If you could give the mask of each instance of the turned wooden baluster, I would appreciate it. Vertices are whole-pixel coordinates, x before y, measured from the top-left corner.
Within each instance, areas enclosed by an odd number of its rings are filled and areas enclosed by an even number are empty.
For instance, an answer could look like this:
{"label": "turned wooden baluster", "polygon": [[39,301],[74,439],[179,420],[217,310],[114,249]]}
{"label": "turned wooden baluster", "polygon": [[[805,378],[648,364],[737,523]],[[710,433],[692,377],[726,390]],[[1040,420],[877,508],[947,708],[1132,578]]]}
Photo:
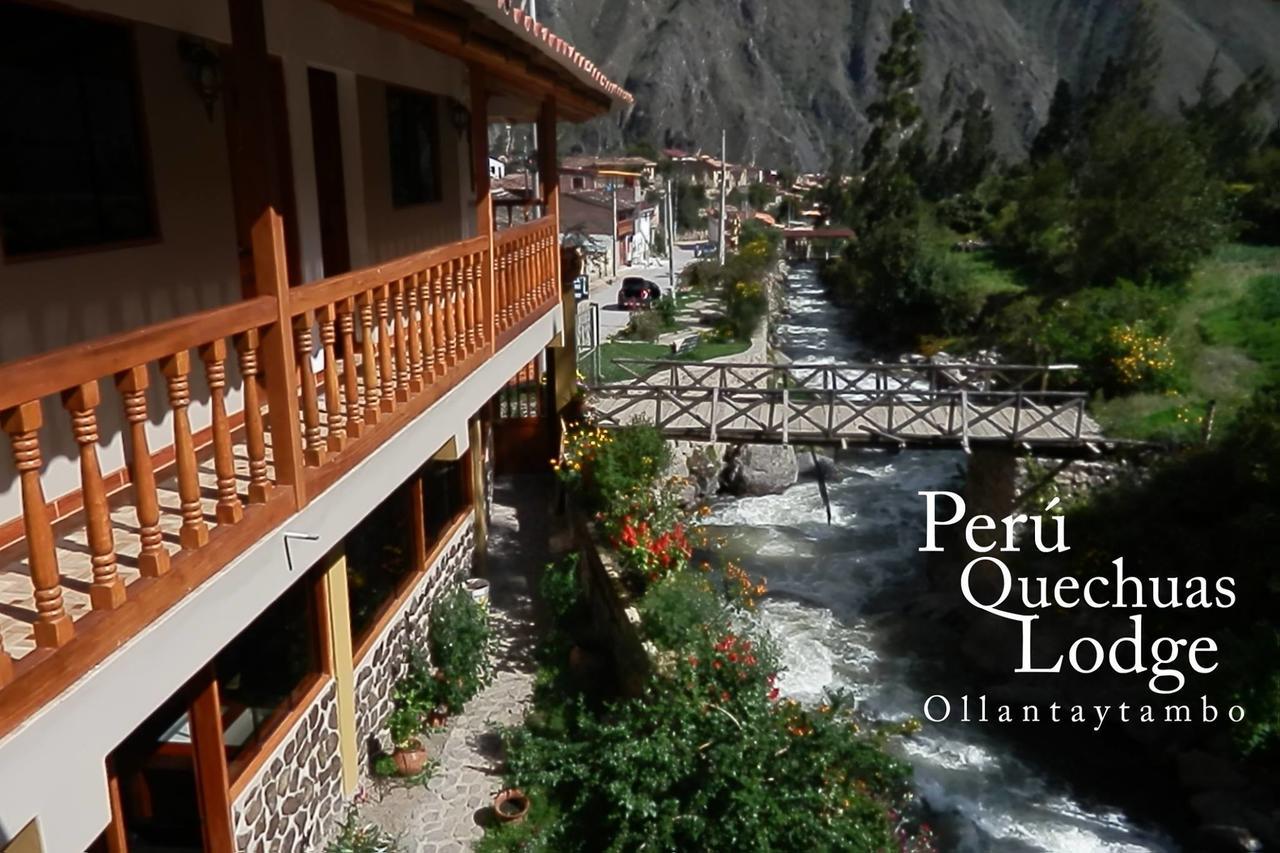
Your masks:
{"label": "turned wooden baluster", "polygon": [[173,411],[173,426],[180,508],[182,519],[179,540],[183,548],[192,549],[201,547],[208,542],[209,531],[203,516],[198,469],[188,410],[190,402],[190,354],[186,350],[161,359],[161,369],[167,381],[170,407]]}
{"label": "turned wooden baluster", "polygon": [[427,269],[421,273],[417,283],[422,314],[420,328],[422,337],[423,375],[426,383],[433,383],[437,376],[434,326],[435,322],[434,299],[431,288],[432,269]]}
{"label": "turned wooden baluster", "polygon": [[129,472],[139,527],[140,551],[138,558],[139,572],[145,577],[159,577],[170,570],[170,554],[162,543],[156,482],[146,432],[148,409],[146,393],[149,383],[149,376],[146,366],[138,366],[117,374],[116,383],[123,399],[125,416],[129,426]]}
{"label": "turned wooden baluster", "polygon": [[347,433],[337,365],[336,329],[337,309],[332,305],[326,305],[319,310],[318,315],[324,361],[323,369],[327,439],[327,446],[330,451],[337,452],[345,445]]}
{"label": "turned wooden baluster", "polygon": [[366,291],[359,296],[359,317],[361,332],[361,363],[365,398],[364,421],[370,425],[376,424],[379,419],[381,410],[374,344],[374,298],[372,292]]}
{"label": "turned wooden baluster", "polygon": [[312,366],[311,353],[312,349],[314,316],[313,312],[308,311],[294,319],[295,356],[300,378],[302,405],[303,432],[306,464],[315,467],[323,465],[325,457],[318,405],[318,399],[315,376]]}
{"label": "turned wooden baluster", "polygon": [[383,411],[389,413],[395,410],[396,384],[392,357],[391,330],[389,320],[389,286],[383,285],[375,289],[375,303],[378,326],[378,363],[381,382],[380,395],[380,406]]}
{"label": "turned wooden baluster", "polygon": [[10,437],[15,465],[19,477],[30,574],[32,580],[37,614],[33,632],[36,646],[49,648],[59,647],[70,640],[74,632],[71,619],[64,607],[53,534],[40,478],[42,463],[38,432],[42,424],[41,404],[37,399],[20,405],[2,414],[3,429]]}
{"label": "turned wooden baluster", "polygon": [[210,392],[216,489],[218,496],[216,506],[216,517],[219,524],[233,524],[243,519],[243,506],[238,495],[230,428],[225,403],[227,345],[222,338],[201,347],[200,351]]}
{"label": "turned wooden baluster", "polygon": [[496,256],[494,265],[495,285],[494,289],[496,303],[494,307],[495,317],[495,330],[500,334],[507,326],[507,310],[508,300],[506,295],[507,279],[508,253],[506,247],[502,246],[495,249]]}
{"label": "turned wooden baluster", "polygon": [[457,345],[456,318],[456,300],[454,267],[455,262],[450,260],[443,263],[443,279],[444,297],[445,333],[447,348],[447,362],[451,367],[457,363],[458,356]]}
{"label": "turned wooden baluster", "polygon": [[431,270],[431,289],[433,296],[433,323],[435,343],[435,358],[437,375],[442,376],[448,373],[446,320],[447,308],[447,294],[445,290],[445,265],[438,265]]}
{"label": "turned wooden baluster", "polygon": [[96,408],[101,403],[100,390],[97,379],[63,392],[63,402],[71,417],[73,435],[79,448],[80,472],[86,530],[93,579],[90,588],[90,599],[94,609],[110,610],[119,607],[125,600],[124,584],[117,571],[117,559],[106,491],[101,472],[97,449],[98,435]]}
{"label": "turned wooden baluster", "polygon": [[396,376],[396,385],[395,394],[396,400],[402,403],[406,402],[411,398],[410,383],[410,370],[408,346],[406,304],[404,289],[406,283],[403,278],[390,284],[391,304],[394,315],[394,335],[392,339]]}
{"label": "turned wooden baluster", "polygon": [[541,254],[543,267],[541,296],[540,301],[544,301],[553,297],[556,289],[554,263],[555,259],[554,254],[557,250],[556,242],[553,236],[549,234],[544,234]]}
{"label": "turned wooden baluster", "polygon": [[523,237],[520,244],[519,283],[519,292],[517,302],[517,315],[521,320],[527,314],[529,298],[528,294],[531,276],[531,253],[528,238]]}
{"label": "turned wooden baluster", "polygon": [[268,501],[272,488],[267,476],[267,464],[265,454],[265,437],[259,386],[257,379],[260,372],[258,357],[260,338],[258,330],[251,329],[238,336],[236,342],[240,369],[244,384],[244,422],[249,475],[248,498],[250,504],[261,504]]}
{"label": "turned wooden baluster", "polygon": [[364,425],[354,338],[355,314],[356,309],[354,299],[349,297],[343,303],[338,318],[343,354],[344,406],[346,434],[353,439],[362,435]]}
{"label": "turned wooden baluster", "polygon": [[419,320],[420,313],[424,316],[425,308],[421,298],[421,272],[415,272],[404,281],[405,295],[407,306],[408,326],[407,331],[411,370],[410,389],[413,394],[421,392],[425,386],[421,324]]}
{"label": "turned wooden baluster", "polygon": [[478,295],[477,268],[474,255],[468,255],[461,261],[465,269],[465,302],[464,309],[466,334],[465,338],[468,353],[474,353],[477,349],[476,326],[477,313],[476,308],[476,300]]}

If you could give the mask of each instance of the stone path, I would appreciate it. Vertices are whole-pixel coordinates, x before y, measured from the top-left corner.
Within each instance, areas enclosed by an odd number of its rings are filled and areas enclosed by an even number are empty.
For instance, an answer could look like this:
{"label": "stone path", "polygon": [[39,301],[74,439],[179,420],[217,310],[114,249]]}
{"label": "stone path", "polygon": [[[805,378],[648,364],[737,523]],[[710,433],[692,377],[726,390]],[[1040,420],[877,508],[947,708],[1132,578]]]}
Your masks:
{"label": "stone path", "polygon": [[531,695],[534,674],[535,608],[533,596],[539,569],[548,561],[548,513],[551,500],[551,481],[530,476],[500,478],[496,484],[489,538],[488,578],[491,582],[491,624],[497,645],[494,682],[469,702],[463,713],[451,719],[446,732],[429,738],[428,749],[439,765],[426,785],[371,791],[368,802],[360,807],[360,818],[400,837],[403,850],[421,853],[450,853],[469,850],[473,842],[482,836],[494,795],[502,788],[499,728],[520,721]]}

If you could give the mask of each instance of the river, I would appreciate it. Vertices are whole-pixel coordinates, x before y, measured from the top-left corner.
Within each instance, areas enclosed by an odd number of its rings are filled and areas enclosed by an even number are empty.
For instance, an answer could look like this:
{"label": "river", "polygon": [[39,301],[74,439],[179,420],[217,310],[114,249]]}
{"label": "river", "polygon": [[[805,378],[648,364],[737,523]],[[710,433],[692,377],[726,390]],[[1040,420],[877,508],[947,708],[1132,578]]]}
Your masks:
{"label": "river", "polygon": [[[924,699],[932,693],[965,693],[964,678],[943,663],[942,635],[925,618],[904,616],[904,606],[928,594],[924,563],[917,550],[923,535],[920,489],[960,488],[966,459],[959,451],[920,451],[889,454],[878,451],[843,451],[829,480],[833,519],[829,526],[817,482],[806,478],[779,496],[718,500],[709,521],[728,534],[729,552],[755,574],[767,576],[770,593],[760,606],[761,619],[778,642],[785,669],[779,682],[784,692],[802,700],[815,700],[829,687],[851,691],[863,712],[876,719],[898,721],[921,716]],[[1123,810],[1080,792],[996,732],[977,723],[929,724],[897,746],[914,767],[917,787],[937,818],[941,849],[964,851],[1053,851],[1057,853],[1160,851],[1177,849],[1166,836],[1129,818]],[[800,364],[865,359],[862,347],[842,331],[838,310],[828,304],[812,268],[796,267],[787,278],[789,313],[779,331],[784,352]]]}

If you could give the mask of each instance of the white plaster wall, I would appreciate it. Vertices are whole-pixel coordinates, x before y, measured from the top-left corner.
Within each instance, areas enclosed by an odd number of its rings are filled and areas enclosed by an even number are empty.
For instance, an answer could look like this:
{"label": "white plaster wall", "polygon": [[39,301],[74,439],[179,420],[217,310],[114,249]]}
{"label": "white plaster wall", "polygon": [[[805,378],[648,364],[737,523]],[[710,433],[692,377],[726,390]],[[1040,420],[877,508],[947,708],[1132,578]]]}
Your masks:
{"label": "white plaster wall", "polygon": [[[101,831],[109,820],[104,761],[111,750],[157,707],[349,532],[367,511],[382,501],[443,444],[466,431],[466,422],[517,372],[562,332],[563,314],[555,305],[512,342],[305,508],[196,590],[0,742],[0,844],[38,816],[47,851],[82,851]],[[290,571],[283,534],[287,531],[316,535],[316,541],[293,540],[289,545],[297,570]]]}

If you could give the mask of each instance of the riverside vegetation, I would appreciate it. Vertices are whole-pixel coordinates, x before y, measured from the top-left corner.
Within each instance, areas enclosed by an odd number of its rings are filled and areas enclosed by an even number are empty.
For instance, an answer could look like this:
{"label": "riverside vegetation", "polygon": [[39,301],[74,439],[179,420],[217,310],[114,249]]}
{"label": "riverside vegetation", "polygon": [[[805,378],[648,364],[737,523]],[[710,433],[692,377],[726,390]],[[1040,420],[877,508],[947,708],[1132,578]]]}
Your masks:
{"label": "riverside vegetation", "polygon": [[669,450],[653,427],[637,425],[606,433],[584,423],[571,431],[556,469],[573,500],[594,516],[600,544],[611,549],[641,615],[643,638],[653,645],[654,667],[638,696],[626,698],[606,686],[601,663],[582,664],[582,649],[594,643],[576,553],[545,568],[541,596],[553,614],[554,628],[542,644],[534,707],[524,725],[505,734],[507,782],[530,793],[534,806],[524,824],[491,828],[481,850],[707,850],[815,849],[861,851],[933,849],[931,829],[920,822],[908,767],[883,750],[893,732],[869,727],[841,696],[811,708],[782,698],[774,684],[779,666],[771,642],[750,616],[765,584],[733,564],[717,565],[714,546],[674,504],[671,486],[662,480]]}
{"label": "riverside vegetation", "polygon": [[943,128],[929,128],[915,94],[924,66],[919,31],[910,12],[898,19],[875,69],[882,95],[869,112],[873,130],[862,151],[861,179],[843,178],[839,167],[811,200],[856,229],[860,238],[822,271],[833,296],[850,307],[857,333],[874,346],[953,352],[996,346],[1007,361],[1077,363],[1074,387],[1097,392],[1093,411],[1113,435],[1181,441],[1195,439],[1209,407],[1215,403],[1219,422],[1231,419],[1255,391],[1280,377],[1280,226],[1280,126],[1269,130],[1259,119],[1275,88],[1270,71],[1261,66],[1230,92],[1221,91],[1219,66],[1210,62],[1196,98],[1173,117],[1160,113],[1151,102],[1162,59],[1149,5],[1143,4],[1131,23],[1127,44],[1087,91],[1078,94],[1065,82],[1059,85],[1048,118],[1024,162],[999,163],[993,150],[993,114],[981,89],[967,95]]}

